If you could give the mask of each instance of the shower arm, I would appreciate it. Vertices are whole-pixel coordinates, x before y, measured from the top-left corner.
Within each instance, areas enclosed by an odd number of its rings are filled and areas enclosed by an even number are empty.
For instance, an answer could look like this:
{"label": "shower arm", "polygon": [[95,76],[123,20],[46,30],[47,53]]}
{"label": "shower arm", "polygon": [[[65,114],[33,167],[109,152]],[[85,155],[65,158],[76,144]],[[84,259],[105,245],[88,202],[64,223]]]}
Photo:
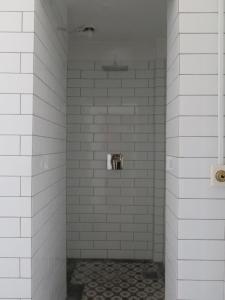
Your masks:
{"label": "shower arm", "polygon": [[224,0],[218,0],[218,165],[223,165],[224,163]]}

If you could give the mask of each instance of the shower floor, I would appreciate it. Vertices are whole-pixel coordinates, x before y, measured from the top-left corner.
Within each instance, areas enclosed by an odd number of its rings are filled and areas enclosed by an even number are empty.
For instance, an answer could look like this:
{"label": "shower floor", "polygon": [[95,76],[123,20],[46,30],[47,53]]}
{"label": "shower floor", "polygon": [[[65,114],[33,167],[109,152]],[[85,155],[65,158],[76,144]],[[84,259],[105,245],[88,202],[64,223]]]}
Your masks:
{"label": "shower floor", "polygon": [[68,259],[68,292],[69,296],[68,300],[123,300],[127,299],[132,300],[164,300],[164,273],[162,265],[154,263],[150,261],[98,260],[80,260]]}

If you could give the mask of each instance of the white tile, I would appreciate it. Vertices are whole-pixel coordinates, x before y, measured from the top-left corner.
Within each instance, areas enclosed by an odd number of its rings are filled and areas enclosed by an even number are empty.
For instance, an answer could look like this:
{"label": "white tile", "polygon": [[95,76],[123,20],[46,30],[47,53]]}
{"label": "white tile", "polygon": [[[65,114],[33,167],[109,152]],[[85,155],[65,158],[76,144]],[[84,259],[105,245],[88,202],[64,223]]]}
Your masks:
{"label": "white tile", "polygon": [[32,117],[30,116],[15,116],[9,115],[11,116],[1,115],[0,118],[0,134],[15,134],[13,135],[22,134],[27,135],[31,134],[32,128]]}
{"label": "white tile", "polygon": [[179,120],[179,135],[182,136],[192,136],[190,137],[199,136],[197,137],[204,136],[209,136],[213,137],[218,135],[217,130],[217,125],[218,121],[216,117],[203,117],[205,116],[197,117],[193,117],[189,116],[191,117],[180,117]]}
{"label": "white tile", "polygon": [[213,0],[197,0],[199,1],[193,0],[180,0],[179,3],[179,11],[188,13],[189,12],[217,12],[218,8],[217,2]]}
{"label": "white tile", "polygon": [[27,157],[4,156],[0,156],[0,163],[1,167],[0,174],[2,176],[27,176],[31,175],[31,158]]}
{"label": "white tile", "polygon": [[2,84],[1,83],[0,92],[3,93],[32,93],[33,91],[33,76],[30,74],[0,74],[0,80]]}
{"label": "white tile", "polygon": [[20,233],[20,222],[19,218],[0,218],[0,237],[19,237]]}
{"label": "white tile", "polygon": [[[107,96],[107,89],[103,88],[82,88],[81,91],[81,95],[84,96],[88,96],[92,97],[96,96],[94,97],[101,96]],[[114,96],[113,94],[112,96]]]}
{"label": "white tile", "polygon": [[31,33],[0,33],[0,52],[32,52],[34,49],[34,35]]}
{"label": "white tile", "polygon": [[207,219],[216,220],[225,219],[225,204],[223,200],[205,199],[182,199],[182,201],[180,201],[180,209],[179,214],[180,218],[187,219]]}
{"label": "white tile", "polygon": [[148,80],[140,79],[129,79],[125,80],[122,80],[122,87],[129,88],[129,87],[133,88],[131,87],[135,88],[140,87],[140,88],[144,87],[148,87],[149,86],[148,84]]}
{"label": "white tile", "polygon": [[134,96],[134,89],[130,88],[109,88],[108,91],[108,95],[111,96],[121,97],[126,96]]}
{"label": "white tile", "polygon": [[0,258],[0,277],[6,278],[15,277],[19,277],[19,259],[15,258]]}
{"label": "white tile", "polygon": [[34,16],[34,12],[24,12],[23,15],[23,23],[22,28],[23,32],[34,32],[34,21],[35,17]]}
{"label": "white tile", "polygon": [[[179,138],[180,156],[183,157],[216,157],[217,155],[217,139],[214,137],[181,137]],[[210,147],[207,146],[210,145]]]}
{"label": "white tile", "polygon": [[216,54],[186,54],[180,56],[180,73],[183,74],[206,74],[204,75],[211,74],[217,74],[218,72],[218,59]]}
{"label": "white tile", "polygon": [[0,53],[0,72],[3,73],[19,73],[20,69],[20,55],[17,53]]}
{"label": "white tile", "polygon": [[4,12],[0,11],[0,32],[19,32],[21,31],[22,23],[22,14],[18,12]]}
{"label": "white tile", "polygon": [[179,21],[180,31],[182,33],[217,33],[218,27],[218,16],[215,12],[215,14],[211,13],[208,14],[204,13],[184,13],[186,14],[181,13],[179,17]]}
{"label": "white tile", "polygon": [[224,241],[202,240],[182,240],[178,241],[178,258],[180,259],[193,260],[224,260]]}
{"label": "white tile", "polygon": [[178,264],[178,273],[179,279],[186,280],[223,280],[224,268],[224,264],[220,261],[179,261]]}
{"label": "white tile", "polygon": [[0,114],[19,114],[20,112],[20,96],[15,94],[16,95],[10,94],[1,94],[0,97]]}
{"label": "white tile", "polygon": [[178,221],[178,238],[181,239],[199,239],[214,240],[212,239],[219,240],[223,240],[225,232],[224,233],[225,227],[225,222],[217,220],[218,221],[208,220],[210,221],[198,220],[180,220],[182,221]]}
{"label": "white tile", "polygon": [[216,106],[217,100],[217,96],[181,96],[180,98],[179,96],[180,110],[180,114],[183,115],[196,115],[201,116],[199,115],[216,116],[217,114],[217,104]]}
{"label": "white tile", "polygon": [[9,279],[1,278],[0,281],[0,297],[3,298],[8,297],[13,298],[17,297],[24,298],[30,298],[31,296],[31,280],[25,279]]}
{"label": "white tile", "polygon": [[31,278],[31,259],[27,258],[28,259],[24,258],[20,258],[20,269],[21,277],[24,278]]}
{"label": "white tile", "polygon": [[180,53],[206,54],[210,53],[215,54],[217,53],[217,35],[215,34],[180,34]]}
{"label": "white tile", "polygon": [[121,81],[119,80],[107,79],[103,79],[101,80],[95,80],[95,86],[98,87],[104,88],[103,87],[109,88],[112,87],[116,88],[117,87],[121,87]]}
{"label": "white tile", "polygon": [[21,177],[21,195],[24,196],[31,196],[32,186],[32,182],[31,177]]}
{"label": "white tile", "polygon": [[217,76],[215,75],[181,75],[180,78],[180,93],[183,95],[216,95],[217,91]]}
{"label": "white tile", "polygon": [[0,11],[33,11],[34,9],[34,0],[20,0],[19,2],[15,0],[8,0],[7,2],[3,0],[0,0]]}
{"label": "white tile", "polygon": [[32,142],[33,141],[32,136],[22,136],[21,139],[21,154],[24,155],[32,155],[33,152],[31,151],[33,150],[32,145],[33,145]]}
{"label": "white tile", "polygon": [[31,254],[31,241],[30,239],[14,238],[1,238],[0,241],[0,245],[1,245],[0,249],[0,253],[1,257],[29,257]]}
{"label": "white tile", "polygon": [[4,217],[29,217],[31,214],[31,199],[27,197],[19,197],[21,198],[13,197],[1,197],[0,200],[0,204],[1,216]]}
{"label": "white tile", "polygon": [[178,297],[181,299],[185,297],[187,297],[186,299],[210,300],[214,298],[219,300],[223,300],[223,287],[224,283],[220,281],[179,281],[178,284]]}
{"label": "white tile", "polygon": [[90,88],[94,87],[94,81],[90,79],[68,79],[68,84],[67,82],[68,87],[73,87],[82,88],[86,88],[84,87]]}
{"label": "white tile", "polygon": [[21,218],[21,237],[31,237],[31,218]]}
{"label": "white tile", "polygon": [[0,196],[19,196],[20,194],[20,178],[18,177],[1,177],[0,180]]}
{"label": "white tile", "polygon": [[33,65],[34,61],[34,57],[33,54],[29,53],[22,53],[21,56],[21,72],[24,73],[33,73],[34,69]]}

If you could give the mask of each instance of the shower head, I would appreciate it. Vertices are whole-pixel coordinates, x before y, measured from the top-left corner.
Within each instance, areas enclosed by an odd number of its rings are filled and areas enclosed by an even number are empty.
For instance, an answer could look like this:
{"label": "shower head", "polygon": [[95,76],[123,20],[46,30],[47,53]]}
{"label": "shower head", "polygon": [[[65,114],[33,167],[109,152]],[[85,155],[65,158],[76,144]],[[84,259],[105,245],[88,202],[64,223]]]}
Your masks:
{"label": "shower head", "polygon": [[115,60],[114,63],[111,65],[103,65],[102,68],[103,70],[108,72],[111,71],[115,72],[116,71],[128,71],[128,66],[126,65],[119,65]]}

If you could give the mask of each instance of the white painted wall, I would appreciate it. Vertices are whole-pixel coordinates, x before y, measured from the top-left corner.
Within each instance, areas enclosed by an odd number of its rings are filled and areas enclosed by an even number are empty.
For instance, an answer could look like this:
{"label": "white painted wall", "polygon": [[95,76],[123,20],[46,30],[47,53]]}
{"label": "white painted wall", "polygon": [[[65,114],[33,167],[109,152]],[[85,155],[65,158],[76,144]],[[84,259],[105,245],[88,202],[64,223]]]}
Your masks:
{"label": "white painted wall", "polygon": [[168,91],[167,128],[167,154],[173,166],[167,173],[167,246],[166,273],[167,277],[166,300],[172,300],[177,299],[181,300],[188,299],[208,300],[215,299],[224,300],[224,274],[225,246],[224,236],[225,222],[225,188],[210,187],[210,165],[216,163],[217,149],[217,25],[217,1],[207,0],[208,1],[172,0],[169,3],[168,50]]}

